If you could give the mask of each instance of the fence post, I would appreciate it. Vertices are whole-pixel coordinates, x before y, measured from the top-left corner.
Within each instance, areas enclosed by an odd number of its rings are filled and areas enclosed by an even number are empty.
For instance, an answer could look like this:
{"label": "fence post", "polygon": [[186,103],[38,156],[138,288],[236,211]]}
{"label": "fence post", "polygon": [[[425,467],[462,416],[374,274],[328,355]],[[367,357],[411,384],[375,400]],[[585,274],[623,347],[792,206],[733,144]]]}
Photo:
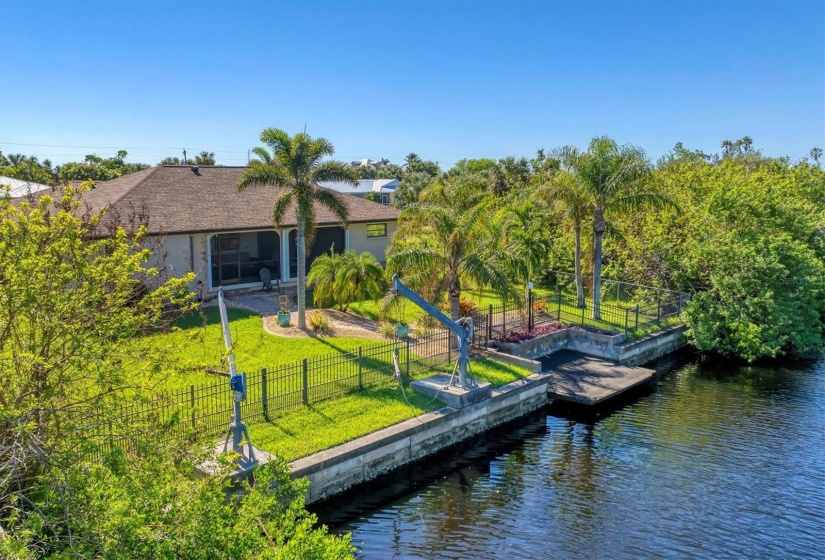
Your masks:
{"label": "fence post", "polygon": [[358,350],[358,382],[359,390],[363,390],[363,367],[362,362],[363,358],[362,351],[362,346],[359,345]]}
{"label": "fence post", "polygon": [[585,306],[581,308],[581,324],[584,325],[585,312],[586,306]]}
{"label": "fence post", "polygon": [[190,397],[191,419],[191,423],[194,431],[196,423],[195,404],[195,388],[194,384],[190,384]]}
{"label": "fence post", "polygon": [[561,305],[562,299],[561,292],[560,288],[558,288],[557,295],[558,307],[557,316],[557,320],[561,321]]}
{"label": "fence post", "polygon": [[487,325],[487,338],[488,343],[492,338],[492,332],[493,310],[493,305],[489,304],[488,316]]}
{"label": "fence post", "polygon": [[303,403],[304,405],[308,404],[308,361],[306,357],[302,360],[302,388],[303,386],[302,397]]}
{"label": "fence post", "polygon": [[635,314],[636,314],[635,321],[635,330],[638,330],[639,316],[639,306],[638,304],[636,305]]}
{"label": "fence post", "polygon": [[267,369],[262,367],[261,372],[261,383],[262,405],[263,413],[265,420],[269,421],[268,400],[267,375]]}
{"label": "fence post", "polygon": [[661,318],[661,298],[658,292],[657,295],[657,323],[660,322]]}
{"label": "fence post", "polygon": [[408,380],[410,376],[410,340],[408,336],[405,340],[406,352],[406,373]]}
{"label": "fence post", "polygon": [[528,322],[528,332],[532,332],[533,328],[533,301],[532,290],[528,288],[528,318],[527,316]]}
{"label": "fence post", "polygon": [[447,362],[451,364],[451,351],[453,343],[454,338],[453,337],[452,332],[448,331],[448,345],[447,343],[448,351]]}

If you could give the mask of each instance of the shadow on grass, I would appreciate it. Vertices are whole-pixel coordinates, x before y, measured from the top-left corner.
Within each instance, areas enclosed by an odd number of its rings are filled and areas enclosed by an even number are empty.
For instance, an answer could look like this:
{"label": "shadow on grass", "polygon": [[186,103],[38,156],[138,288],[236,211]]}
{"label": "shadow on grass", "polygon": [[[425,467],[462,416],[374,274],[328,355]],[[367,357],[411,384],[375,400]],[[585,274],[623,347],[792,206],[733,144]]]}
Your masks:
{"label": "shadow on grass", "polygon": [[[203,328],[210,325],[220,325],[220,319],[219,310],[216,308],[198,308],[180,317],[172,323],[172,327],[182,330],[187,330],[197,328]],[[230,322],[251,317],[257,317],[256,314],[248,311],[231,308],[227,310],[227,315]]]}

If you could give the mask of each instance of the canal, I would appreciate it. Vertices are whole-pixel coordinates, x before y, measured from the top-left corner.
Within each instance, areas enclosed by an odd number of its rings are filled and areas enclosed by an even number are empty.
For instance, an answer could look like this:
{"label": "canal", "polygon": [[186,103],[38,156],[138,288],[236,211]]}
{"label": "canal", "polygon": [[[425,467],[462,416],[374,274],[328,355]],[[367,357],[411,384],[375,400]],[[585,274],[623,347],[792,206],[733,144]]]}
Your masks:
{"label": "canal", "polygon": [[825,361],[753,367],[706,361],[694,355],[684,354],[653,363],[658,373],[655,384],[594,415],[575,409],[549,408],[453,450],[372,483],[315,509],[334,532],[350,532],[359,558],[825,558]]}

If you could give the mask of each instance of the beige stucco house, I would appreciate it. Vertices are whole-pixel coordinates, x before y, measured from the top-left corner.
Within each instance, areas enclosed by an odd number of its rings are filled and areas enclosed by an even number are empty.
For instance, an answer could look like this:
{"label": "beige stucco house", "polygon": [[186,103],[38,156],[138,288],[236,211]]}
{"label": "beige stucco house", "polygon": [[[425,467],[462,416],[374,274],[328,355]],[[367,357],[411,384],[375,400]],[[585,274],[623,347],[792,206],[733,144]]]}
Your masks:
{"label": "beige stucco house", "polygon": [[[263,268],[269,269],[272,277],[284,283],[294,282],[297,275],[296,240],[296,221],[294,209],[289,209],[280,228],[273,228],[272,213],[273,204],[280,191],[273,187],[255,186],[239,192],[236,185],[246,167],[213,167],[157,166],[109,181],[98,183],[97,187],[84,195],[85,202],[94,210],[106,208],[109,216],[126,222],[135,221],[148,224],[149,237],[146,242],[155,250],[155,263],[175,277],[193,271],[202,284],[207,290],[253,288],[261,285],[259,272]],[[328,209],[319,205],[315,208],[316,236],[312,247],[307,249],[307,270],[316,257],[332,248],[339,253],[347,249],[371,252],[379,261],[384,262],[386,250],[397,223],[397,209],[358,197],[340,194],[349,211],[349,223],[345,228]]]}

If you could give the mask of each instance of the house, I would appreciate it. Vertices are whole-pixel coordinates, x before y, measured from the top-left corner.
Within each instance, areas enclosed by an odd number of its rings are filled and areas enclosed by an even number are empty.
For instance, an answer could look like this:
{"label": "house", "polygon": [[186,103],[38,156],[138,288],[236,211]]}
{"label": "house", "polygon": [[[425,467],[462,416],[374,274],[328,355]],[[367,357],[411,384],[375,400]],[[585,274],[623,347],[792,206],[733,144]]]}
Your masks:
{"label": "house", "polygon": [[[84,195],[84,201],[94,210],[107,209],[107,216],[125,223],[135,220],[148,224],[147,244],[155,250],[154,265],[164,267],[171,275],[180,276],[190,271],[196,273],[198,280],[211,292],[221,286],[228,289],[257,287],[261,285],[259,273],[262,268],[268,268],[273,278],[285,283],[294,282],[297,276],[296,218],[294,208],[288,209],[280,228],[274,229],[272,223],[273,204],[280,191],[276,187],[254,186],[239,193],[237,184],[246,167],[219,167],[158,166],[100,183]],[[399,213],[396,209],[360,198],[342,197],[349,211],[350,223],[345,229],[331,210],[316,204],[316,235],[313,245],[307,248],[306,270],[317,257],[333,248],[338,253],[350,248],[358,252],[369,251],[383,263],[390,238],[395,230]]]}
{"label": "house", "polygon": [[368,193],[373,192],[377,194],[378,200],[381,204],[388,205],[393,201],[395,193],[400,181],[396,179],[363,179],[358,181],[357,185],[353,185],[343,182],[320,182],[319,185],[341,193],[356,196],[363,197]]}
{"label": "house", "polygon": [[[0,176],[0,186],[5,185],[10,186],[10,197],[12,198],[23,197],[46,189],[50,189],[51,187],[43,184],[30,182],[15,178],[4,176]],[[0,197],[2,194],[2,190],[0,190]]]}

